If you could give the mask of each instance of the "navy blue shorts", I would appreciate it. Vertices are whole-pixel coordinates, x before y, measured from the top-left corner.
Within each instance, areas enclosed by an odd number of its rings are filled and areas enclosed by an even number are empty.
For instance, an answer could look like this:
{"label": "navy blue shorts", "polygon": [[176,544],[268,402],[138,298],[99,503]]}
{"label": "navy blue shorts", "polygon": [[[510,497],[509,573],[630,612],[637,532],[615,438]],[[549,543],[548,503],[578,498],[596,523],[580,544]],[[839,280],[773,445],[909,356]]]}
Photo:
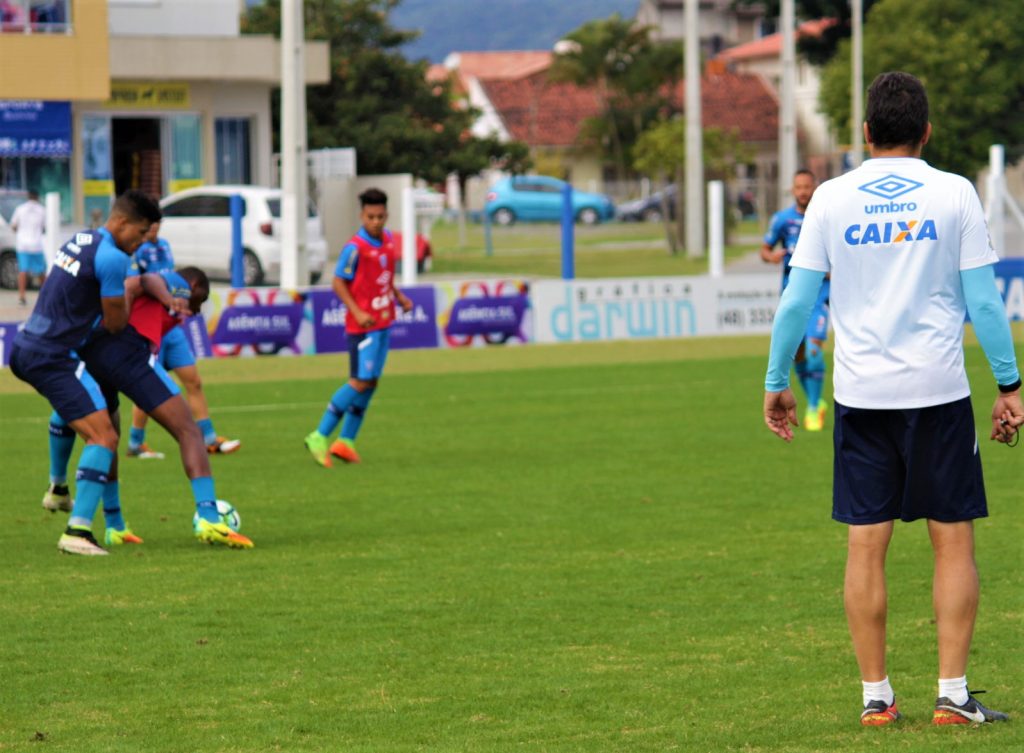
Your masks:
{"label": "navy blue shorts", "polygon": [[97,337],[84,349],[82,354],[88,369],[101,384],[108,384],[131,399],[133,403],[146,413],[150,413],[170,398],[181,393],[177,386],[160,364],[157,355],[151,352],[150,343],[129,326],[116,335],[102,334]]}
{"label": "navy blue shorts", "polygon": [[[45,353],[13,345],[10,356],[11,371],[17,378],[30,384],[49,401],[54,410],[67,422],[75,421],[97,411],[107,409],[116,410],[116,394],[104,389],[86,368],[86,364],[73,353]],[[115,400],[113,406],[108,405],[110,396]]]}
{"label": "navy blue shorts", "polygon": [[833,519],[850,524],[870,524],[898,519],[909,521],[923,518],[944,522],[959,522],[984,517],[988,514],[976,431],[970,399],[964,398],[951,403],[915,409],[877,410],[850,408],[837,403],[834,424],[834,464]]}

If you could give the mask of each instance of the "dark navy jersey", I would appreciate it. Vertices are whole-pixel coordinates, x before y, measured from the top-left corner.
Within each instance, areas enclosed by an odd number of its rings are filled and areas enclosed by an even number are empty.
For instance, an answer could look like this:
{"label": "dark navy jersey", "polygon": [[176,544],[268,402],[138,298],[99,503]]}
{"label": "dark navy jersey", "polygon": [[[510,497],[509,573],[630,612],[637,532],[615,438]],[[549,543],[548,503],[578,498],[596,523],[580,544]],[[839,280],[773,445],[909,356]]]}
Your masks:
{"label": "dark navy jersey", "polygon": [[20,347],[40,352],[56,353],[69,352],[81,346],[100,323],[102,316],[102,298],[124,296],[124,282],[131,258],[118,248],[109,232],[104,227],[97,230],[79,232],[58,251],[52,268],[40,292],[32,313],[14,340]]}

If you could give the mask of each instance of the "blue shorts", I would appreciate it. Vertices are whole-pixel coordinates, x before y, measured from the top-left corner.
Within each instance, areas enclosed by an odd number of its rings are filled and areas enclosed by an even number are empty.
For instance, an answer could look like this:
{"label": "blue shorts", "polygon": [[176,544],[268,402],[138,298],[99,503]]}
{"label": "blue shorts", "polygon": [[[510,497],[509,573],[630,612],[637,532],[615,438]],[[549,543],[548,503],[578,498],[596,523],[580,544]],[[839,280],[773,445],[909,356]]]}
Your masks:
{"label": "blue shorts", "polygon": [[348,334],[348,340],[350,359],[350,378],[362,380],[374,380],[379,379],[382,373],[389,350],[390,336],[390,329],[380,329],[368,333]]}
{"label": "blue shorts", "polygon": [[976,430],[970,399],[965,398],[951,403],[918,409],[884,410],[854,409],[835,403],[833,519],[850,524],[870,524],[898,519],[909,521],[925,518],[942,522],[959,522],[988,516]]}
{"label": "blue shorts", "polygon": [[18,378],[30,384],[49,401],[54,410],[67,422],[75,421],[97,411],[108,409],[108,402],[103,389],[86,368],[86,364],[73,354],[63,353],[56,354],[39,352],[14,345],[10,354],[10,365],[12,373]]}
{"label": "blue shorts", "polygon": [[46,270],[46,262],[44,252],[30,252],[18,251],[16,253],[17,257],[18,271],[30,274],[45,274]]}
{"label": "blue shorts", "polygon": [[102,334],[95,338],[84,350],[82,354],[89,370],[101,384],[107,384],[129,397],[135,405],[148,414],[181,391],[160,364],[157,355],[152,353],[149,342],[129,326],[116,335]]}
{"label": "blue shorts", "polygon": [[185,330],[181,326],[177,326],[166,333],[161,343],[159,354],[160,363],[167,372],[178,368],[196,365],[195,357],[189,344]]}

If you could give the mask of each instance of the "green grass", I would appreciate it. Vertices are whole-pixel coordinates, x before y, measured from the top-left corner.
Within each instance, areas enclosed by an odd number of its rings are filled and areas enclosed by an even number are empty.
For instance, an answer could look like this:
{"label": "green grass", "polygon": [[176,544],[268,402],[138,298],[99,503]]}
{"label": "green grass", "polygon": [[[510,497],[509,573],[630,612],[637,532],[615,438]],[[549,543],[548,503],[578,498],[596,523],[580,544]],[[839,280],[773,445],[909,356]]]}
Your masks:
{"label": "green grass", "polygon": [[[934,729],[928,724],[936,683],[928,547],[922,523],[899,526],[890,557],[891,673],[907,719],[898,729],[861,729],[856,722],[861,695],[841,607],[845,530],[830,520],[831,436],[800,433],[792,446],[771,437],[759,419],[765,338],[394,353],[360,438],[361,466],[317,468],[300,445],[345,370],[342,357],[205,362],[203,368],[219,430],[245,441],[240,454],[213,459],[219,494],[237,505],[257,548],[241,553],[201,547],[190,538],[191,499],[177,461],[123,461],[124,511],[146,543],[98,560],[60,556],[54,549],[63,521],[38,507],[47,474],[46,404],[0,372],[0,455],[3,465],[0,538],[3,641],[0,645],[0,751],[389,751],[588,751],[1017,751],[1024,743],[1021,546],[1024,522],[1020,485],[1021,452],[984,443],[991,516],[976,526],[984,598],[968,676],[1016,721],[983,729]],[[979,349],[967,353],[980,419],[987,415],[991,380]],[[173,443],[161,430],[151,430],[151,444],[169,451]]]}
{"label": "green grass", "polygon": [[[558,277],[561,273],[561,227],[554,223],[534,223],[492,228],[492,255],[487,255],[483,225],[467,223],[466,245],[460,245],[457,227],[454,223],[437,223],[432,232],[434,255],[433,276],[466,274],[543,277]],[[670,255],[663,225],[656,223],[622,223],[614,222],[591,227],[577,226],[575,234],[576,276],[582,278],[594,278],[706,274],[708,259],[688,259],[683,251]],[[747,222],[739,226],[734,236],[744,240],[726,248],[726,260],[748,253],[758,246],[759,240],[749,242],[751,235],[757,236],[757,224]]]}

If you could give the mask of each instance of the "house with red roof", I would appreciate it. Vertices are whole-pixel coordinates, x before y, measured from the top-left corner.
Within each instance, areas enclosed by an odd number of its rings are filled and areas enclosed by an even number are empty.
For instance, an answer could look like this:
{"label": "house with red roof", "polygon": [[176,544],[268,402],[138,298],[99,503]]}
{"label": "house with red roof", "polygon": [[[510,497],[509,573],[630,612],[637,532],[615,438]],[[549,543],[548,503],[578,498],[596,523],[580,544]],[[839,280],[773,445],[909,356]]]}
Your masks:
{"label": "house with red roof", "polygon": [[[827,118],[817,110],[820,90],[820,78],[817,68],[798,56],[796,62],[795,91],[797,122],[801,138],[800,153],[804,160],[833,152],[836,148]],[[775,33],[725,50],[715,57],[731,71],[762,76],[776,92],[781,91],[782,64],[782,33]],[[799,24],[796,33],[797,38],[807,35],[818,36],[823,30],[836,23],[835,19],[817,19]]]}
{"label": "house with red roof", "polygon": [[[428,75],[435,78],[445,75],[453,77],[455,86],[481,114],[472,130],[479,136],[495,134],[500,138],[520,140],[529,145],[537,172],[565,178],[584,190],[614,191],[616,187],[609,185],[608,157],[587,145],[580,134],[588,118],[600,117],[603,105],[595,89],[550,80],[548,74],[553,54],[543,51],[516,52],[459,52],[449,55],[443,70],[432,69]],[[722,65],[710,65],[705,73],[702,89],[702,120],[705,127],[715,127],[737,132],[741,140],[756,150],[756,172],[766,170],[769,175],[777,161],[778,101],[769,84],[759,75],[728,70]],[[672,95],[675,105],[682,110],[684,89],[681,84]],[[470,195],[470,205],[475,206],[475,195]]]}

